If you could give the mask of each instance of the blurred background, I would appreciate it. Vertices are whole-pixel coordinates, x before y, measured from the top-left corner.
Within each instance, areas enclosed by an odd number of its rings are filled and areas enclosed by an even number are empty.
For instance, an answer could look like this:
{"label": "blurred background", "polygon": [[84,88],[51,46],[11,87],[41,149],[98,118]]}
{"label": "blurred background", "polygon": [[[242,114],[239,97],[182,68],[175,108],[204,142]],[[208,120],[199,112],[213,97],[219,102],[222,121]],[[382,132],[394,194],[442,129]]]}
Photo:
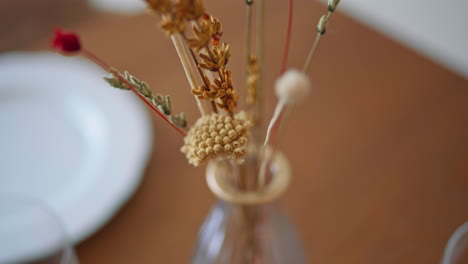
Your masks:
{"label": "blurred background", "polygon": [[[281,201],[297,225],[312,263],[365,263],[439,263],[445,244],[454,230],[468,219],[468,37],[466,33],[468,2],[461,0],[439,1],[395,1],[343,0],[331,22],[314,58],[310,74],[314,91],[304,104],[297,106],[288,125],[283,150],[292,163],[294,179],[290,190]],[[143,13],[144,5],[130,0],[1,0],[0,5],[0,60],[10,52],[42,52],[48,50],[48,40],[56,25],[78,32],[84,45],[117,68],[127,70],[150,84],[155,92],[172,95],[174,111],[186,111],[189,123],[197,119],[194,102],[189,94],[189,88],[172,44],[158,28],[159,18]],[[183,263],[189,259],[197,231],[214,200],[204,183],[203,170],[190,167],[179,152],[182,140],[171,128],[152,114],[152,154],[142,176],[141,184],[134,194],[106,225],[77,245],[77,254],[82,263]],[[244,1],[206,1],[208,11],[223,21],[224,31],[223,40],[233,45],[233,57],[229,65],[240,91],[243,76],[244,46]],[[297,0],[295,4],[293,30],[289,63],[290,67],[301,67],[313,40],[317,21],[326,10],[326,4],[317,1]],[[279,71],[287,18],[287,1],[267,1],[265,87],[271,87]],[[270,91],[264,111],[270,115],[275,101],[274,95]],[[44,149],[31,149],[31,153],[40,156]],[[0,112],[5,92],[0,93]],[[133,138],[124,138],[127,145]]]}

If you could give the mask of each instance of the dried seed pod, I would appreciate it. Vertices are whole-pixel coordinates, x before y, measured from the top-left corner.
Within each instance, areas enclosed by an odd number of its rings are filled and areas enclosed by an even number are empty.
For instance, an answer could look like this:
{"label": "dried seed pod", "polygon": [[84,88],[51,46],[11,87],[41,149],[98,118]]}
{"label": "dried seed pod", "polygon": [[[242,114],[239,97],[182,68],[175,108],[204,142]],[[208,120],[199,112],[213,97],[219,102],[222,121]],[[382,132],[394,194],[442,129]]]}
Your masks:
{"label": "dried seed pod", "polygon": [[328,8],[329,12],[333,12],[336,10],[338,3],[339,5],[340,0],[328,0]]}
{"label": "dried seed pod", "polygon": [[124,83],[114,76],[110,76],[112,77],[104,77],[104,80],[111,86],[115,88],[121,89],[124,90],[130,90],[130,87],[129,87]]}
{"label": "dried seed pod", "polygon": [[219,20],[212,16],[205,14],[199,20],[198,25],[193,25],[193,33],[194,37],[187,40],[190,47],[197,51],[198,51],[204,48],[207,48],[209,44],[218,43],[220,38],[222,34],[221,29],[222,31],[222,26]]}
{"label": "dried seed pod", "polygon": [[295,103],[302,100],[306,98],[311,88],[310,80],[306,74],[300,71],[293,69],[286,72],[278,78],[275,84],[275,88],[276,94],[280,100],[284,100],[288,103]]}

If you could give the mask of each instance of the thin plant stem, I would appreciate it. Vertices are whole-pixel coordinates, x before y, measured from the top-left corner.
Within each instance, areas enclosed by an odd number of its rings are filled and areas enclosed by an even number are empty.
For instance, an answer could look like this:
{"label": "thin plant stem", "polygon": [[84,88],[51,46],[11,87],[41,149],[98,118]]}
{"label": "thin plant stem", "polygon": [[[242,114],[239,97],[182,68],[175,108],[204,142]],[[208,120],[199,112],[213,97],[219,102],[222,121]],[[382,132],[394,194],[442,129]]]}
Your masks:
{"label": "thin plant stem", "polygon": [[290,104],[286,106],[281,116],[281,120],[278,125],[275,138],[272,142],[272,151],[275,152],[280,146],[284,137],[285,128],[289,120],[291,112],[292,114],[294,107],[295,106]]}
{"label": "thin plant stem", "polygon": [[[266,185],[266,172],[267,166],[274,154],[278,145],[278,141],[276,140],[278,137],[278,133],[280,133],[283,128],[283,124],[285,121],[286,116],[285,112],[289,112],[290,105],[285,102],[285,101],[280,99],[275,108],[273,116],[270,122],[267,130],[266,137],[264,143],[264,149],[263,158],[260,167],[258,177],[258,186],[262,187]],[[267,150],[267,146],[271,146],[271,148]]]}
{"label": "thin plant stem", "polygon": [[[187,51],[181,36],[180,34],[172,34],[171,37],[170,37],[174,45],[179,57],[185,72],[190,85],[192,89],[194,89],[198,88],[198,85],[193,68],[190,62],[189,56],[187,53]],[[194,95],[197,105],[201,115],[206,115],[206,112],[202,104],[200,99],[196,96]]]}
{"label": "thin plant stem", "polygon": [[[254,111],[256,118],[256,127],[261,127],[262,121],[263,100],[263,96],[264,68],[264,42],[265,36],[264,32],[265,22],[265,0],[258,0],[257,12],[256,33],[256,49],[258,61],[258,77],[256,91],[256,102]],[[261,136],[258,128],[255,134],[255,130],[253,135],[255,142],[260,142],[260,138]]]}
{"label": "thin plant stem", "polygon": [[[273,156],[275,151],[278,144],[274,137],[272,137],[274,130],[281,130],[284,122],[285,116],[284,112],[290,107],[281,97],[277,104],[272,118],[268,126],[266,135],[264,143],[264,156],[261,163],[258,178],[258,184],[261,188],[266,185],[266,172],[267,166],[269,162]],[[289,6],[287,31],[286,35],[284,48],[280,73],[284,73],[287,67],[288,57],[292,31],[293,14],[294,0],[289,0]],[[266,148],[269,145],[273,146],[267,152]]]}
{"label": "thin plant stem", "polygon": [[[256,99],[253,104],[249,104],[247,99],[249,95],[246,89],[249,85],[248,81],[250,74],[249,69],[250,61],[252,54],[252,34],[253,24],[252,18],[253,0],[245,0],[246,5],[245,36],[245,68],[244,81],[245,85],[244,92],[244,106],[246,107],[246,111],[252,115],[253,120],[258,120],[255,111]],[[248,169],[246,166],[241,166],[240,177],[244,178],[244,182],[248,181],[247,177]],[[254,126],[252,129],[252,134],[254,139],[260,134],[258,126]],[[255,172],[257,168],[257,162],[254,162],[250,165],[255,168]],[[254,140],[254,145],[256,150],[258,141]]]}
{"label": "thin plant stem", "polygon": [[280,72],[281,74],[285,72],[287,65],[289,50],[291,38],[292,31],[293,13],[293,0],[289,0],[289,9],[288,16],[287,33],[286,35],[284,48],[282,60],[281,68]]}
{"label": "thin plant stem", "polygon": [[[251,51],[252,31],[252,8],[253,0],[246,0],[246,24],[245,31],[246,35],[245,52],[245,87],[249,86],[248,85],[248,81],[249,73],[248,68],[250,61],[250,57],[252,53]],[[244,105],[247,105],[247,91],[244,95]]]}
{"label": "thin plant stem", "polygon": [[267,129],[266,137],[264,142],[264,146],[266,146],[270,143],[271,135],[280,117],[284,110],[286,105],[287,105],[285,101],[284,100],[280,100],[277,104],[272,118]]}
{"label": "thin plant stem", "polygon": [[[324,34],[325,32],[325,28],[323,28],[323,31],[319,30],[318,31],[316,35],[315,39],[311,48],[309,52],[305,63],[303,67],[303,72],[306,73],[309,71],[313,55],[314,55],[319,43],[321,38]],[[328,21],[330,17],[333,12],[330,12],[330,11],[324,16],[326,17],[321,18],[321,21],[324,20],[325,24],[325,25],[322,26],[325,27],[327,21]],[[320,26],[320,22],[319,20],[319,24]]]}
{"label": "thin plant stem", "polygon": [[322,35],[319,33],[317,33],[317,34],[311,49],[310,50],[305,63],[303,67],[303,72],[306,73],[309,71],[312,59],[313,56],[320,40]]}
{"label": "thin plant stem", "polygon": [[268,165],[273,158],[277,150],[280,146],[283,138],[284,138],[284,134],[285,128],[290,116],[291,112],[293,111],[294,105],[287,104],[283,109],[280,115],[280,120],[276,128],[275,135],[271,143],[271,148],[269,152],[270,153],[266,153],[265,158],[262,162],[262,170],[263,174],[259,182],[260,186],[264,186],[267,184],[266,179],[266,170]]}
{"label": "thin plant stem", "polygon": [[[245,222],[246,242],[250,251],[245,253],[246,263],[254,263],[255,259],[254,255],[256,251],[255,231],[256,213],[255,208],[250,208],[247,206],[242,206],[241,208]],[[250,61],[250,57],[252,53],[251,49],[252,39],[252,10],[253,0],[245,0],[246,4],[246,25],[245,32],[246,36],[245,57],[245,87],[248,87],[248,81],[249,73],[248,69]],[[254,141],[256,143],[259,136],[259,130],[258,126],[259,118],[259,113],[258,109],[259,101],[257,97],[255,103],[252,114],[257,123],[252,129]],[[244,189],[248,190],[247,168],[241,167],[239,178]],[[247,92],[244,93],[244,105],[247,106]],[[256,161],[253,166],[257,167]],[[257,87],[257,95],[258,97],[258,85]],[[258,0],[262,2],[264,0]]]}
{"label": "thin plant stem", "polygon": [[155,112],[169,124],[175,129],[183,136],[185,137],[186,133],[181,129],[168,120],[168,118],[163,114],[143,96],[140,94],[138,92],[134,86],[124,78],[120,75],[120,73],[115,70],[109,65],[87,50],[83,49],[82,48],[81,54],[86,57],[92,61],[97,65],[106,71],[110,73],[120,80],[123,83],[129,87],[134,94],[135,94],[144,102]]}
{"label": "thin plant stem", "polygon": [[108,72],[110,72],[112,71],[112,67],[99,58],[95,55],[89,51],[85,49],[81,49],[81,54],[89,59],[97,65],[103,69]]}

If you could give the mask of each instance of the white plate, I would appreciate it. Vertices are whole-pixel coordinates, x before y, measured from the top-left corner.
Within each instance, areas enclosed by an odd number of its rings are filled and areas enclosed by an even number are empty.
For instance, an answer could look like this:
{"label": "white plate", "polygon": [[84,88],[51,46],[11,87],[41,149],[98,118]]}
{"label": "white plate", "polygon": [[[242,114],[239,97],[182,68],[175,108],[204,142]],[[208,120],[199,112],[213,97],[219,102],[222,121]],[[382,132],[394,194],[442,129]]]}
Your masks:
{"label": "white plate", "polygon": [[152,142],[152,132],[151,121],[145,108],[129,91],[118,90],[108,86],[101,78],[107,74],[82,58],[74,57],[63,57],[57,54],[47,53],[14,53],[0,56],[0,193],[26,194],[44,201],[59,215],[70,238],[76,243],[83,240],[105,224],[134,192],[140,181],[150,154]]}
{"label": "white plate", "polygon": [[97,9],[102,11],[111,12],[130,15],[142,13],[145,11],[147,5],[144,1],[126,0],[88,0],[91,6]]}

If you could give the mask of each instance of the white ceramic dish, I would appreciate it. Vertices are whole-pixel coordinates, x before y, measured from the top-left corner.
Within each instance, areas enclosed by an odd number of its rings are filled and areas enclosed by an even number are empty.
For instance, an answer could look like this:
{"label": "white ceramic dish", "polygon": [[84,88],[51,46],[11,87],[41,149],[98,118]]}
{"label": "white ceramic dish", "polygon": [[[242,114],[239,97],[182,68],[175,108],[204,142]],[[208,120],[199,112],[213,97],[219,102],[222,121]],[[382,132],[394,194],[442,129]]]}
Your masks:
{"label": "white ceramic dish", "polygon": [[133,193],[141,180],[151,149],[153,135],[150,118],[144,106],[129,92],[111,88],[101,78],[107,74],[85,60],[77,57],[70,58],[50,53],[13,53],[0,56],[0,193],[25,194],[43,201],[56,212],[61,219],[70,238],[76,243],[83,240],[104,225],[117,211]]}
{"label": "white ceramic dish", "polygon": [[132,15],[142,13],[145,11],[147,5],[144,1],[126,0],[88,0],[90,6],[102,11],[108,12],[112,12],[122,14]]}

